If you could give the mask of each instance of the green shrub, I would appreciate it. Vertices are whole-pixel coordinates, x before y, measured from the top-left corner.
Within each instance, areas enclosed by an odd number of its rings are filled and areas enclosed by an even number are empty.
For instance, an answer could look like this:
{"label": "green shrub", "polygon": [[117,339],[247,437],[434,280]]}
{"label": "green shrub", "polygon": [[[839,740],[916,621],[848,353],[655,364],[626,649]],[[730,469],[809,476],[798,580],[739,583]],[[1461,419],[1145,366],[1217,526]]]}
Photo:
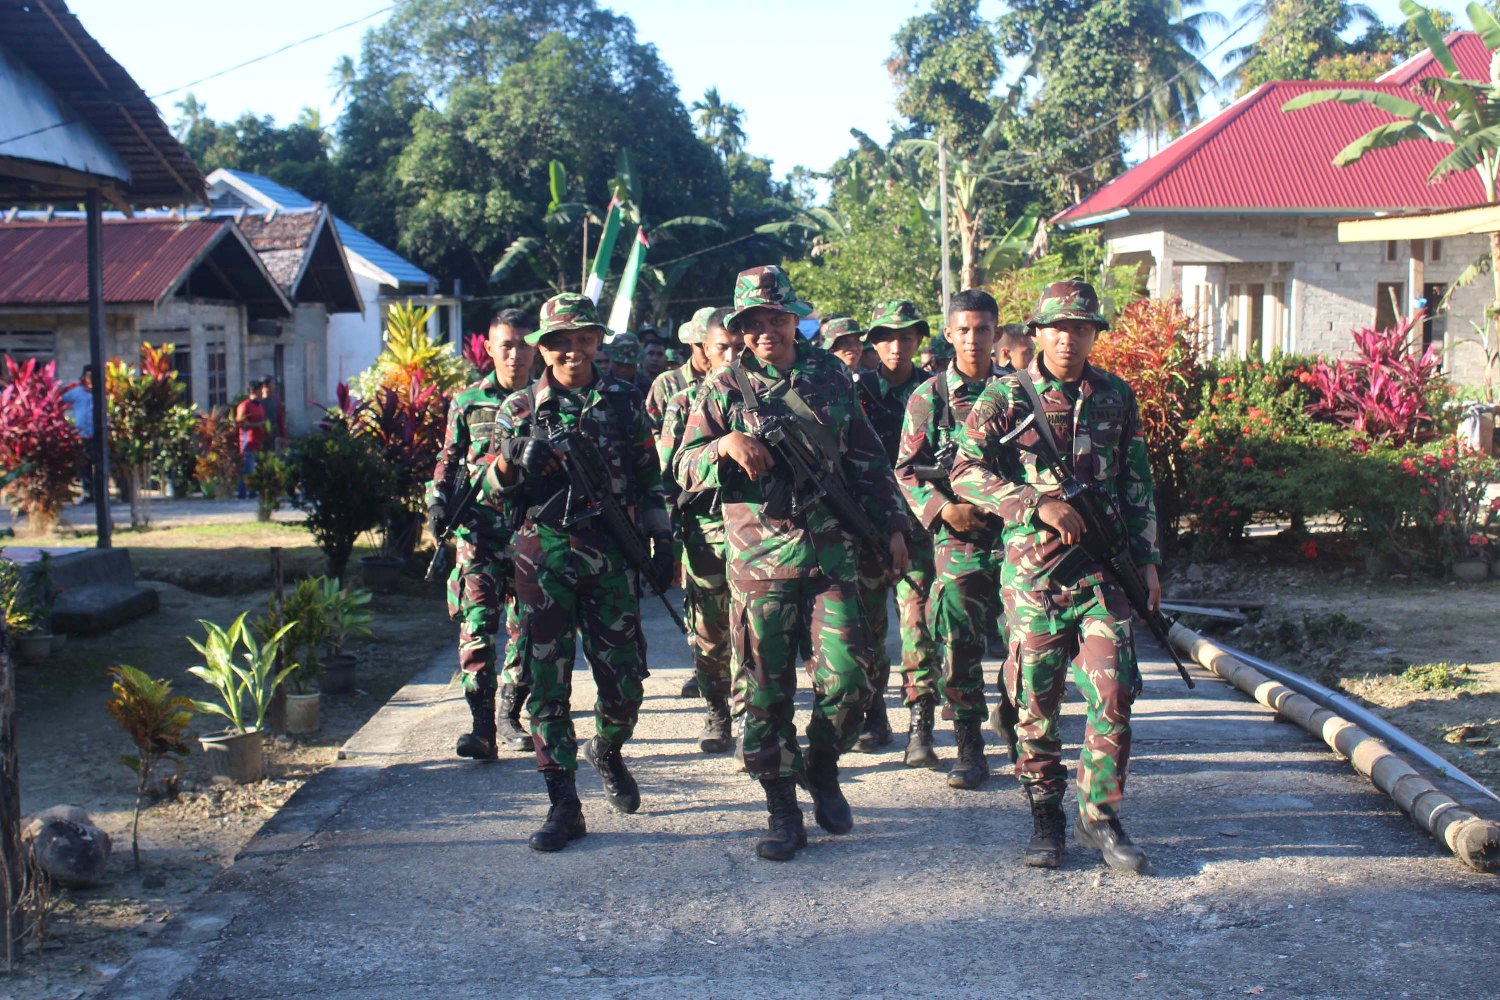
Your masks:
{"label": "green shrub", "polygon": [[1467,665],[1456,665],[1445,662],[1409,666],[1399,675],[1398,680],[1401,685],[1415,691],[1439,691],[1462,687],[1469,682],[1470,671]]}

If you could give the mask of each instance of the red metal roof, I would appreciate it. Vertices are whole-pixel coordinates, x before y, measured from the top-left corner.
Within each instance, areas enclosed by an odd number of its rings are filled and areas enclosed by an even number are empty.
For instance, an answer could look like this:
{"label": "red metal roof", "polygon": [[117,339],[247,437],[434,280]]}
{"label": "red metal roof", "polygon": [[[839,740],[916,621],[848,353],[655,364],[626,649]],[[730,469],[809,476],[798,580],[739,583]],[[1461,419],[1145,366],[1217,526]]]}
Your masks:
{"label": "red metal roof", "polygon": [[[157,303],[171,290],[189,266],[221,239],[231,222],[223,217],[177,220],[106,220],[103,231],[104,294],[107,304]],[[21,222],[0,224],[0,305],[83,304],[87,303],[86,232],[82,221],[56,220],[49,222]]]}
{"label": "red metal roof", "polygon": [[[1411,82],[1442,71],[1427,53],[1397,68],[1380,81],[1366,83],[1281,81],[1264,84],[1052,220],[1065,226],[1084,225],[1121,214],[1179,211],[1263,211],[1347,213],[1464,207],[1485,201],[1482,187],[1472,172],[1448,176],[1438,184],[1427,183],[1431,169],[1451,148],[1433,143],[1406,143],[1370,153],[1351,166],[1333,167],[1333,157],[1350,142],[1391,117],[1371,106],[1325,103],[1288,114],[1280,109],[1287,101],[1309,91],[1353,87],[1388,92],[1435,107]],[[1465,76],[1488,80],[1490,55],[1473,32],[1456,32],[1449,36],[1451,50]]]}

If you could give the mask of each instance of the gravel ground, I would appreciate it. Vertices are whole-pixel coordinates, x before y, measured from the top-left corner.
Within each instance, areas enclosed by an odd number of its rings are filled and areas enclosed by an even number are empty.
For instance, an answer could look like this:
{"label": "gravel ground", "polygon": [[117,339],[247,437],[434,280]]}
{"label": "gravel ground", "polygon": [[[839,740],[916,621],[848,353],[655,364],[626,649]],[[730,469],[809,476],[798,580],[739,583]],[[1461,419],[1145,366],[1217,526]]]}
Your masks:
{"label": "gravel ground", "polygon": [[[106,988],[105,997],[327,997],[681,997],[1229,997],[1367,998],[1493,995],[1497,881],[1466,870],[1315,740],[1205,675],[1189,694],[1163,662],[1148,662],[1126,816],[1127,828],[1150,852],[1154,869],[1140,878],[1105,872],[1096,853],[1071,846],[1061,871],[1024,870],[1018,856],[1030,826],[1023,798],[1007,774],[975,793],[947,789],[941,775],[901,767],[901,738],[883,755],[844,757],[846,789],[857,819],[852,835],[833,838],[810,824],[810,846],[786,865],[757,860],[752,848],[766,817],[759,789],[724,758],[698,754],[699,706],[676,697],[687,663],[654,601],[646,606],[656,665],[630,758],[643,789],[642,813],[618,817],[604,807],[598,777],[585,765],[579,776],[590,835],[559,855],[536,855],[523,845],[546,811],[544,786],[527,755],[479,765],[450,754],[467,716],[442,663],[420,676],[349,743],[347,759],[310,780],[225,873]],[[580,671],[574,699],[581,739],[591,732],[591,685]],[[1083,721],[1075,700],[1065,721],[1075,744]],[[939,753],[952,759],[952,732],[942,733]],[[991,766],[1004,763],[991,734]]]}

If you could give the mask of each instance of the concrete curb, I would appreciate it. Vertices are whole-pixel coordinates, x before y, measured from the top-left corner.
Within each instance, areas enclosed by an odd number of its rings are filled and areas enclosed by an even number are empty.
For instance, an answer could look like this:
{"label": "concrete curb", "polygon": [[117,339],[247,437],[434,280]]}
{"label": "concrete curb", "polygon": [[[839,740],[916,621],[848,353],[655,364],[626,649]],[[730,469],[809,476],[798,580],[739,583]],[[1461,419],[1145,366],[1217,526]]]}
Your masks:
{"label": "concrete curb", "polygon": [[202,946],[220,935],[247,901],[246,887],[276,871],[315,836],[382,773],[386,759],[396,755],[410,730],[458,692],[451,682],[457,653],[446,648],[384,704],[343,746],[340,759],[307,781],[257,832],[236,857],[232,865],[219,873],[198,898],[163,930],[154,943],[133,956],[98,996],[112,1000],[169,1000],[178,984],[197,968]]}
{"label": "concrete curb", "polygon": [[1207,670],[1320,739],[1395,802],[1412,819],[1472,870],[1490,874],[1500,872],[1500,825],[1477,815],[1423,777],[1412,765],[1358,725],[1272,679],[1189,628],[1176,623],[1169,634],[1173,644]]}

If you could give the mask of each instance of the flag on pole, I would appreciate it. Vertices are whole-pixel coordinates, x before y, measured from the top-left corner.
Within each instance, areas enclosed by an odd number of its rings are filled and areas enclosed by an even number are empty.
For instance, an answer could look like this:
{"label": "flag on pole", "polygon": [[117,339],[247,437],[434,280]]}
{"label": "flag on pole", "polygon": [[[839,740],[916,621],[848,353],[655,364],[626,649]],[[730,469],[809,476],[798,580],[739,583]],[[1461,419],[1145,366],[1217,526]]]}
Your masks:
{"label": "flag on pole", "polygon": [[646,252],[649,248],[649,242],[643,226],[638,231],[622,274],[616,296],[612,305],[608,323],[609,329],[613,333],[628,331],[633,301],[638,277],[644,262]]}
{"label": "flag on pole", "polygon": [[585,293],[598,306],[608,272],[610,261],[618,235],[622,226],[622,210],[618,198],[612,197],[607,213],[600,241],[591,272],[586,285]]}

